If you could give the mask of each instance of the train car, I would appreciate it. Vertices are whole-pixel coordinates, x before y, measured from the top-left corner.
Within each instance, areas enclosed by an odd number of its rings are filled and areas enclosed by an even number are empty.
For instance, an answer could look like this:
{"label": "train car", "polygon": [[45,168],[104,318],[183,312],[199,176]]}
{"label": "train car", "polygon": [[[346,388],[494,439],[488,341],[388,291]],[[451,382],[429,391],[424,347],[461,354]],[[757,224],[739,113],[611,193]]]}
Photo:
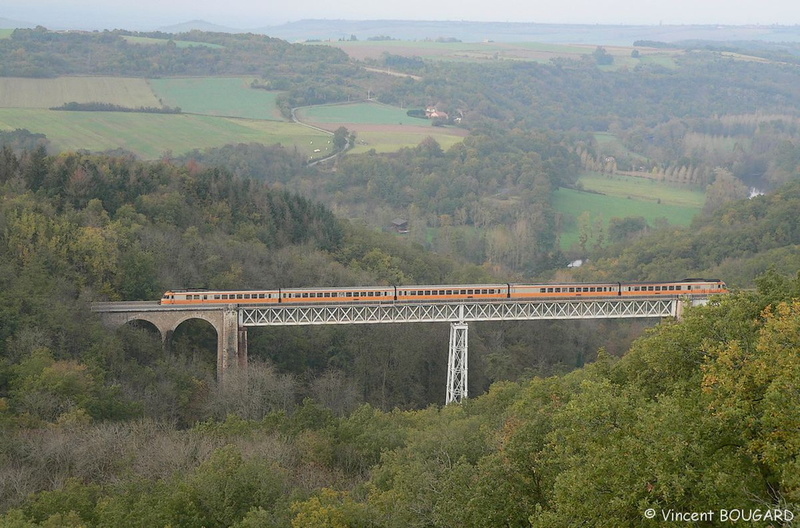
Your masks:
{"label": "train car", "polygon": [[312,303],[340,303],[391,302],[395,301],[395,287],[373,287],[361,286],[359,287],[319,288],[280,289],[280,302],[293,304]]}
{"label": "train car", "polygon": [[509,298],[509,284],[490,284],[474,285],[427,285],[397,286],[397,300],[404,302],[418,302],[423,301],[428,302],[460,300],[488,300]]}
{"label": "train car", "polygon": [[718,279],[709,279],[692,278],[679,281],[671,282],[625,283],[620,283],[620,295],[624,297],[639,296],[656,296],[671,295],[675,296],[696,295],[708,295],[726,293],[728,292],[726,284],[722,281]]}
{"label": "train car", "polygon": [[184,305],[201,304],[252,304],[277,303],[280,301],[279,290],[251,291],[253,290],[228,291],[184,290],[166,291],[159,303],[164,304]]}
{"label": "train car", "polygon": [[620,283],[594,283],[590,284],[580,283],[564,283],[560,284],[510,284],[510,298],[515,299],[574,297],[608,297],[619,296],[620,288]]}

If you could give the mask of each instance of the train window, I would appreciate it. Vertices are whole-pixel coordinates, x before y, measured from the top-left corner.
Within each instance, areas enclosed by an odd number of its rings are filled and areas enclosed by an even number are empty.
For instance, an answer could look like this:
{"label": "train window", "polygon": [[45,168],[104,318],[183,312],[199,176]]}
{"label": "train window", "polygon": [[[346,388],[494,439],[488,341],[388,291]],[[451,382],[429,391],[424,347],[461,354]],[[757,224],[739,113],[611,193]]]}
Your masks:
{"label": "train window", "polygon": [[540,288],[540,293],[546,293],[546,290],[548,289],[544,288]]}
{"label": "train window", "polygon": [[220,299],[220,295],[219,294],[215,294],[214,297],[215,300],[219,300]]}
{"label": "train window", "polygon": [[467,289],[467,295],[472,295],[474,294],[474,290],[473,289],[469,289],[468,291]]}
{"label": "train window", "polygon": [[243,298],[243,294],[236,294],[236,298],[238,299],[242,299]]}
{"label": "train window", "polygon": [[589,287],[589,291],[592,292],[596,292],[596,288],[594,287]]}
{"label": "train window", "polygon": [[559,287],[556,287],[554,290],[554,292],[559,293],[563,290]]}
{"label": "train window", "polygon": [[648,286],[648,291],[654,291],[654,287],[652,286]]}
{"label": "train window", "polygon": [[574,287],[570,287],[569,290],[570,293],[574,293],[575,292],[575,288]]}
{"label": "train window", "polygon": [[553,293],[553,288],[551,287],[549,287],[546,289],[547,293]]}

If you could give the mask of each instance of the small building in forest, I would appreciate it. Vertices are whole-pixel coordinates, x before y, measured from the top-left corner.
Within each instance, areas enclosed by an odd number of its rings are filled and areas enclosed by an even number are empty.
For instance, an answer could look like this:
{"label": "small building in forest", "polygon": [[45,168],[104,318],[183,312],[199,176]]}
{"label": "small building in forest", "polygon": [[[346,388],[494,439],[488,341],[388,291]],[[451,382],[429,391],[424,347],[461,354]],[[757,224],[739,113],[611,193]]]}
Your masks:
{"label": "small building in forest", "polygon": [[408,221],[401,218],[397,218],[392,221],[392,228],[395,232],[399,233],[404,234],[409,232],[408,225]]}

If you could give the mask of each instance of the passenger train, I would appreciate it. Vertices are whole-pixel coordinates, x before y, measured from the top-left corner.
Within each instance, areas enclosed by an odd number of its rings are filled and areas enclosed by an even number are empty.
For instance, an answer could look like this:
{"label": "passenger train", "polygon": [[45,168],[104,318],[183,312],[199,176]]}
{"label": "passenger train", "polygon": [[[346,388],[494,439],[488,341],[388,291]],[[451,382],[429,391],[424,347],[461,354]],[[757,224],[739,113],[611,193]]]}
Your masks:
{"label": "passenger train", "polygon": [[486,301],[550,299],[599,298],[619,297],[628,298],[670,296],[704,296],[727,293],[727,287],[722,280],[692,278],[671,282],[628,283],[624,282],[599,283],[521,284],[514,283],[470,285],[367,286],[328,288],[285,288],[270,290],[215,291],[199,290],[181,290],[167,291],[159,302],[164,305],[217,304],[268,304],[273,303],[310,304],[422,302],[452,302],[476,300]]}

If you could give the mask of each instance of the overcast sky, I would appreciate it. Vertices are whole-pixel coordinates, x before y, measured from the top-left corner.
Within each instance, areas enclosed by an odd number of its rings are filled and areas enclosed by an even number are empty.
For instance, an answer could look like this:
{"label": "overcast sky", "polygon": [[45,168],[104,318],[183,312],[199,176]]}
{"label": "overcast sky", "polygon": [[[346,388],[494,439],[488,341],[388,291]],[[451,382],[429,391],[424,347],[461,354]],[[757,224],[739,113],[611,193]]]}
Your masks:
{"label": "overcast sky", "polygon": [[1,0],[0,17],[41,24],[53,29],[66,28],[101,29],[147,29],[199,19],[218,24],[243,29],[272,25],[309,18],[363,20],[386,19],[409,20],[448,20],[598,24],[721,24],[725,25],[770,24],[792,25],[800,24],[800,2],[796,0],[565,0],[495,0],[488,2],[457,0],[405,0],[397,1],[375,0],[298,0],[292,1],[260,0],[68,0]]}

